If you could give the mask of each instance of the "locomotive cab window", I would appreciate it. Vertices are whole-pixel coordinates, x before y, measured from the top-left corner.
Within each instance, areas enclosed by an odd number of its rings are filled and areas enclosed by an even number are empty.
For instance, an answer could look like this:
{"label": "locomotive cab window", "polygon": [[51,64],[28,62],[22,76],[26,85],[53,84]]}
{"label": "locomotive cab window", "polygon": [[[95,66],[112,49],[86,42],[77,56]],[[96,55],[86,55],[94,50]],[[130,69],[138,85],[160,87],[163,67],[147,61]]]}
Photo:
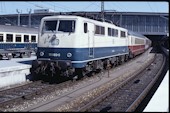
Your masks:
{"label": "locomotive cab window", "polygon": [[75,32],[75,21],[73,20],[60,20],[59,23],[58,31],[67,32],[71,33],[69,32]]}
{"label": "locomotive cab window", "polygon": [[16,42],[21,42],[21,35],[16,35]]}
{"label": "locomotive cab window", "polygon": [[7,34],[6,37],[6,42],[13,42],[13,35],[11,34]]}
{"label": "locomotive cab window", "polygon": [[29,35],[24,35],[24,42],[29,42]]}
{"label": "locomotive cab window", "polygon": [[43,31],[56,31],[57,21],[58,20],[48,20],[50,21],[46,21],[44,22]]}
{"label": "locomotive cab window", "polygon": [[3,42],[3,34],[0,34],[0,42]]}

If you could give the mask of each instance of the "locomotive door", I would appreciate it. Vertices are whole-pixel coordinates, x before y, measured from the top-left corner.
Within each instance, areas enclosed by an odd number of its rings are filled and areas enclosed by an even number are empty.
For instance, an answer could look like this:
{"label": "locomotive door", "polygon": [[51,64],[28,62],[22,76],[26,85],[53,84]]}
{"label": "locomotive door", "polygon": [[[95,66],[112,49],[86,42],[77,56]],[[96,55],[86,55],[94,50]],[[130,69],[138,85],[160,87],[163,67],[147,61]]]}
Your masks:
{"label": "locomotive door", "polygon": [[88,42],[89,52],[89,56],[90,58],[94,58],[94,24],[92,23],[88,23]]}

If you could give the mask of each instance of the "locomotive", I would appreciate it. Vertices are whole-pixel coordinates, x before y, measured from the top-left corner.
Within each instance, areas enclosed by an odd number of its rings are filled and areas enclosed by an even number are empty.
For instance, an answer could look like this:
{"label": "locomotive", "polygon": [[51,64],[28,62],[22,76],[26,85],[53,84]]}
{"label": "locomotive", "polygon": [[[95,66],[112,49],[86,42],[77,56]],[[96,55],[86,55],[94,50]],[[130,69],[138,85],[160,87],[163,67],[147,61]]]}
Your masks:
{"label": "locomotive", "polygon": [[127,61],[130,58],[132,58],[139,54],[143,53],[147,49],[150,47],[151,41],[146,37],[127,30],[127,29],[117,26],[111,23],[73,15],[59,15],[57,16],[48,16],[41,19],[38,36],[37,53],[37,59],[32,62],[32,67],[30,70],[32,76],[36,79],[40,79],[45,77],[54,79],[53,77],[57,77],[55,79],[59,79],[59,77],[71,77],[78,76],[78,79],[82,78],[82,77],[91,72],[95,72],[115,66]]}

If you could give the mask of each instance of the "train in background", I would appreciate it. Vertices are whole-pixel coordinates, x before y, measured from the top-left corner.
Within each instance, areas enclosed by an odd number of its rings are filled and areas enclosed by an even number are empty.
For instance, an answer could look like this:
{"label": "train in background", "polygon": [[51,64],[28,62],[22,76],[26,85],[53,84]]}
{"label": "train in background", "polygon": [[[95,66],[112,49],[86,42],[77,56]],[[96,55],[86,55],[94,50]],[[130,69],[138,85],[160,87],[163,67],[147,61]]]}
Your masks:
{"label": "train in background", "polygon": [[91,72],[96,72],[113,67],[127,61],[127,60],[132,58],[142,53],[146,50],[151,46],[151,41],[146,37],[142,35],[133,32],[121,27],[119,27],[111,23],[96,20],[79,16],[67,15],[61,15],[57,16],[49,16],[42,18],[39,30],[39,35],[37,47],[37,59],[32,62],[32,68],[30,69],[31,75],[33,75],[34,79],[41,79],[45,78],[45,79],[49,78],[54,79],[60,79],[63,77],[68,77],[72,78],[77,75],[79,79]]}
{"label": "train in background", "polygon": [[13,57],[19,56],[21,58],[25,56],[26,56],[30,57],[31,53],[36,51],[37,47],[38,35],[38,29],[34,28],[21,27],[17,26],[5,25],[0,25],[0,59],[3,59],[5,57],[9,59],[11,59]]}
{"label": "train in background", "polygon": [[137,55],[142,53],[150,47],[151,47],[151,42],[152,44],[151,40],[144,36],[138,33],[136,33],[132,31],[128,31],[128,43],[129,53],[129,57],[132,58],[136,56]]}

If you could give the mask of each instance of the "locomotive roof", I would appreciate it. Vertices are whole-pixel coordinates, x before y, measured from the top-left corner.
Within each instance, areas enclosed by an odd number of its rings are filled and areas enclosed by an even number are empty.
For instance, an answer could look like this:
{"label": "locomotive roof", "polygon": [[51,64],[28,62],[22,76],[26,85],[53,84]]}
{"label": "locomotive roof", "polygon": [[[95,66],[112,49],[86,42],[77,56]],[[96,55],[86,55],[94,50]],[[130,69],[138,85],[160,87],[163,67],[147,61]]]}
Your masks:
{"label": "locomotive roof", "polygon": [[29,33],[38,34],[38,29],[37,28],[33,28],[21,27],[17,26],[5,25],[0,25],[0,32],[9,32],[22,33]]}
{"label": "locomotive roof", "polygon": [[144,35],[131,31],[128,30],[128,33],[133,36],[137,36],[142,38],[146,38]]}
{"label": "locomotive roof", "polygon": [[120,29],[126,30],[128,30],[122,27],[114,25],[116,24],[105,22],[106,21],[103,22],[98,20],[85,17],[74,15],[59,15],[55,16],[49,16],[43,17],[43,20],[49,20],[47,19],[52,20],[56,18],[63,18],[67,19],[68,17],[68,19],[75,18],[79,18],[88,20],[97,22],[101,23],[105,23],[105,24],[114,26]]}
{"label": "locomotive roof", "polygon": [[70,15],[58,15],[54,16],[46,16],[42,18],[49,19],[58,17],[61,18],[59,17],[63,18],[61,17],[68,18],[75,18],[80,17],[82,16]]}

